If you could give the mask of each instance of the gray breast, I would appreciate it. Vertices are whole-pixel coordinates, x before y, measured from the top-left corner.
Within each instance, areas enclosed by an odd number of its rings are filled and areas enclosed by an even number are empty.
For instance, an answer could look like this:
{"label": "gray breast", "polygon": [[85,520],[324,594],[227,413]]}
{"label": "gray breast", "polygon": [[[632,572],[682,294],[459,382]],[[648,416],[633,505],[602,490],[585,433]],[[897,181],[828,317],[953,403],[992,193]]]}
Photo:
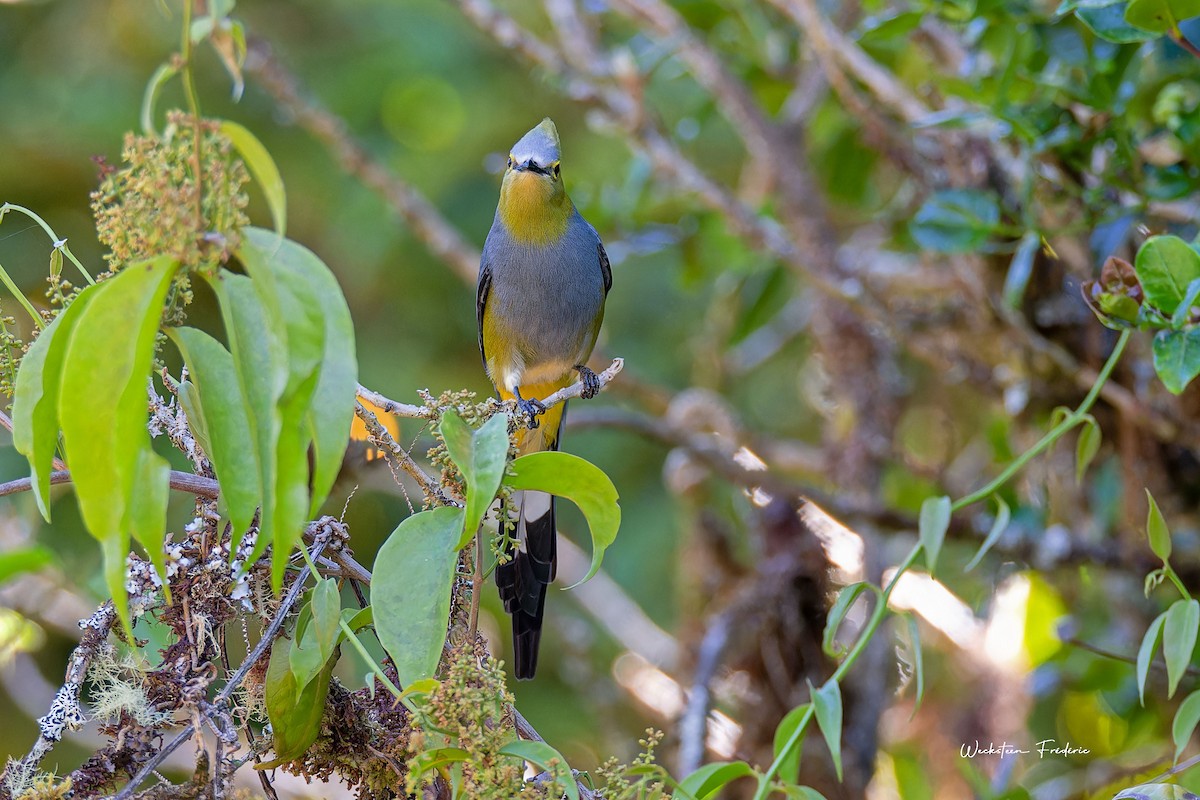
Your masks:
{"label": "gray breast", "polygon": [[573,363],[581,356],[586,357],[594,341],[593,327],[602,309],[605,293],[598,252],[599,237],[587,222],[575,211],[561,240],[547,246],[532,246],[515,241],[497,216],[485,244],[485,259],[492,272],[492,282],[487,301],[489,312],[518,346],[529,365],[547,361],[567,361]]}

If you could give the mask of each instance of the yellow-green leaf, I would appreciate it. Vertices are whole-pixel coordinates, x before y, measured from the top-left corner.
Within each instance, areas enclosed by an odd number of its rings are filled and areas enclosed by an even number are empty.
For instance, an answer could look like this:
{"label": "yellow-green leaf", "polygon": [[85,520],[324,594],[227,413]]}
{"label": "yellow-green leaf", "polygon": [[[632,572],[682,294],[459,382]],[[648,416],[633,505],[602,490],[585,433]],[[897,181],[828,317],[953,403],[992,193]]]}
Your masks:
{"label": "yellow-green leaf", "polygon": [[1166,613],[1166,617],[1163,628],[1163,652],[1168,674],[1168,696],[1173,696],[1189,664],[1195,647],[1200,620],[1200,602],[1193,599],[1181,599],[1172,604]]}
{"label": "yellow-green leaf", "polygon": [[620,524],[621,514],[617,492],[611,481],[604,472],[584,459],[568,453],[553,451],[530,453],[516,459],[510,465],[510,474],[504,481],[515,489],[540,491],[569,499],[579,507],[588,523],[592,541],[592,557],[589,571],[575,586],[588,580],[599,570],[605,549],[614,542]]}
{"label": "yellow-green leaf", "polygon": [[88,287],[41,332],[22,359],[15,384],[12,413],[14,448],[30,461],[32,487],[39,509],[46,520],[50,522],[49,479],[59,434],[58,398],[61,386],[63,361],[75,324],[100,287]]}
{"label": "yellow-green leaf", "polygon": [[466,509],[463,532],[457,544],[459,550],[470,542],[494,498],[503,478],[509,446],[506,415],[496,414],[477,430],[471,429],[452,408],[444,413],[439,428],[449,454],[461,472],[467,484]]}
{"label": "yellow-green leaf", "polygon": [[221,133],[229,139],[262,189],[268,204],[276,232],[281,237],[286,233],[286,192],[280,173],[269,152],[257,137],[246,128],[237,123],[224,119],[221,123]]}
{"label": "yellow-green leaf", "polygon": [[1155,500],[1148,489],[1145,489],[1149,506],[1146,527],[1150,547],[1153,553],[1165,563],[1169,560],[1172,549],[1172,542],[1168,526]]}
{"label": "yellow-green leaf", "polygon": [[147,388],[164,298],[178,264],[171,259],[162,257],[128,265],[114,277],[96,286],[93,297],[76,322],[64,359],[58,410],[68,461],[83,520],[89,532],[104,544],[106,579],[122,621],[129,623],[123,575],[130,532],[127,515],[139,475],[139,459],[151,446],[148,430]]}

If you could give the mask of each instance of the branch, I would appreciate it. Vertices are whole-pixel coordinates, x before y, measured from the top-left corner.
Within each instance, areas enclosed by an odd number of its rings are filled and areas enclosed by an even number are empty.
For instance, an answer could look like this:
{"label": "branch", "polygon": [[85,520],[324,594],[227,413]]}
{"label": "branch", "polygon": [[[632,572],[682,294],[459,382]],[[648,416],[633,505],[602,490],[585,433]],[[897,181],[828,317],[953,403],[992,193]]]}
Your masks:
{"label": "branch", "polygon": [[440,505],[450,505],[454,504],[444,493],[440,487],[430,476],[425,473],[406,450],[396,442],[389,432],[384,428],[375,415],[360,403],[356,403],[355,412],[367,429],[372,444],[395,457],[406,472],[417,481],[426,497]]}
{"label": "branch", "polygon": [[[274,617],[257,644],[212,702],[212,707],[222,709],[249,672],[268,650],[279,633],[291,609],[301,595],[310,572],[309,567],[305,564],[282,601]],[[196,731],[194,721],[185,726],[179,734],[142,765],[139,770],[112,800],[129,800],[137,789],[172,752],[189,740]],[[311,553],[314,559],[320,556],[327,543],[322,536]]]}
{"label": "branch", "polygon": [[397,176],[350,134],[347,124],[316,101],[308,98],[298,79],[276,59],[267,43],[251,36],[245,65],[246,70],[257,75],[262,85],[282,109],[326,147],[343,169],[383,197],[404,220],[416,236],[421,239],[435,256],[447,264],[463,281],[473,285],[477,278],[480,254],[422,193]]}
{"label": "branch", "polygon": [[[170,488],[208,499],[217,499],[219,494],[219,485],[217,481],[212,479],[190,473],[172,470],[170,474]],[[22,478],[0,484],[0,497],[32,490],[32,478]],[[49,481],[50,485],[57,485],[72,482],[71,473],[64,469],[51,472]]]}
{"label": "branch", "polygon": [[367,401],[383,412],[409,418],[435,419],[435,415],[428,407],[412,404],[402,403],[390,399],[379,393],[358,384],[356,392],[359,399]]}
{"label": "branch", "polygon": [[47,714],[38,719],[39,737],[27,755],[20,760],[9,764],[0,778],[0,793],[7,794],[11,776],[17,771],[23,773],[32,772],[60,739],[66,729],[76,730],[83,725],[84,715],[79,703],[80,691],[92,661],[105,644],[108,634],[117,617],[111,601],[106,601],[88,618],[79,622],[79,627],[84,630],[84,635],[72,653],[68,665],[64,682],[59,689]]}

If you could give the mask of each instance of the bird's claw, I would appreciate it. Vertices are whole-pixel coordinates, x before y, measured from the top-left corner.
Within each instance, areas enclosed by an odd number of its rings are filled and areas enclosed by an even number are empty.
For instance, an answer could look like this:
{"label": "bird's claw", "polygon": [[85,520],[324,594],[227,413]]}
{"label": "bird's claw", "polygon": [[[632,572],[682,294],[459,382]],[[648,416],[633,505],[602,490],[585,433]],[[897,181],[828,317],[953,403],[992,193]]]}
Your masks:
{"label": "bird's claw", "polygon": [[516,400],[519,411],[527,416],[527,425],[530,430],[536,429],[539,425],[538,416],[542,414],[546,411],[545,405],[537,399],[529,399],[519,398]]}
{"label": "bird's claw", "polygon": [[583,399],[590,399],[596,396],[600,390],[600,381],[598,375],[588,367],[582,365],[578,365],[574,368],[578,371],[581,380],[584,385],[580,396]]}

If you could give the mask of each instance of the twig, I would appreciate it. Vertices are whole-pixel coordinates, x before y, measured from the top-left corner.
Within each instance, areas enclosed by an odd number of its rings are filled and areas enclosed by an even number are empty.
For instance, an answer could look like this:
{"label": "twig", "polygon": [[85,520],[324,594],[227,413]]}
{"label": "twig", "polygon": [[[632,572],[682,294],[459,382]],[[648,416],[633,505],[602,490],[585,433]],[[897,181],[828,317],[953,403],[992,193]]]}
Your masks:
{"label": "twig", "polygon": [[425,473],[406,450],[396,442],[389,432],[384,428],[375,415],[360,403],[356,403],[355,412],[367,429],[372,444],[395,457],[406,472],[417,481],[426,497],[434,501],[439,505],[450,505],[454,502],[446,497],[440,486]]}
{"label": "twig", "polygon": [[[585,389],[584,381],[580,380],[569,386],[559,390],[540,400],[541,404],[547,409],[571,399],[582,397]],[[614,358],[610,366],[596,376],[599,382],[599,390],[601,391],[622,371],[624,363],[623,358]]]}
{"label": "twig", "polygon": [[428,407],[420,405],[401,403],[384,396],[359,384],[356,391],[358,398],[369,402],[384,412],[404,417],[415,418],[432,419],[434,415]]}
{"label": "twig", "polygon": [[[217,499],[219,494],[219,485],[217,481],[190,473],[172,470],[170,474],[170,488],[208,499]],[[4,496],[32,490],[32,482],[30,478],[22,478],[0,484],[0,496]],[[58,470],[51,473],[49,482],[52,486],[71,482],[71,473],[67,470]]]}
{"label": "twig", "polygon": [[117,618],[111,601],[106,601],[88,618],[79,622],[79,627],[84,630],[83,636],[70,657],[64,682],[59,689],[47,714],[38,719],[39,737],[29,753],[19,761],[13,762],[6,768],[0,781],[0,793],[8,794],[9,779],[15,770],[23,773],[32,771],[62,737],[64,729],[77,730],[84,723],[84,716],[79,704],[80,691],[92,661],[105,644],[108,634]]}
{"label": "twig", "polygon": [[[311,571],[306,564],[298,574],[281,603],[274,617],[259,641],[238,669],[212,701],[212,705],[219,709],[225,705],[249,672],[267,651],[280,631],[292,607],[303,592],[306,581]],[[194,723],[189,723],[175,737],[148,760],[112,800],[128,800],[142,783],[151,775],[160,763],[176,749],[189,740],[195,731]],[[317,543],[312,554],[313,558],[318,558],[328,542],[322,540]]]}
{"label": "twig", "polygon": [[473,284],[477,278],[480,255],[422,194],[392,172],[378,159],[372,157],[366,148],[352,137],[345,122],[315,101],[306,97],[298,79],[283,67],[263,40],[251,36],[245,66],[247,71],[255,74],[280,107],[293,117],[297,123],[324,144],[346,172],[356,177],[384,198],[437,257],[448,265],[463,281]]}
{"label": "twig", "polygon": [[729,609],[715,617],[705,633],[697,653],[697,662],[690,691],[687,696],[687,704],[679,723],[680,744],[677,759],[677,770],[679,775],[686,777],[702,765],[706,748],[709,710],[711,703],[711,693],[710,686],[729,642],[733,608]]}

